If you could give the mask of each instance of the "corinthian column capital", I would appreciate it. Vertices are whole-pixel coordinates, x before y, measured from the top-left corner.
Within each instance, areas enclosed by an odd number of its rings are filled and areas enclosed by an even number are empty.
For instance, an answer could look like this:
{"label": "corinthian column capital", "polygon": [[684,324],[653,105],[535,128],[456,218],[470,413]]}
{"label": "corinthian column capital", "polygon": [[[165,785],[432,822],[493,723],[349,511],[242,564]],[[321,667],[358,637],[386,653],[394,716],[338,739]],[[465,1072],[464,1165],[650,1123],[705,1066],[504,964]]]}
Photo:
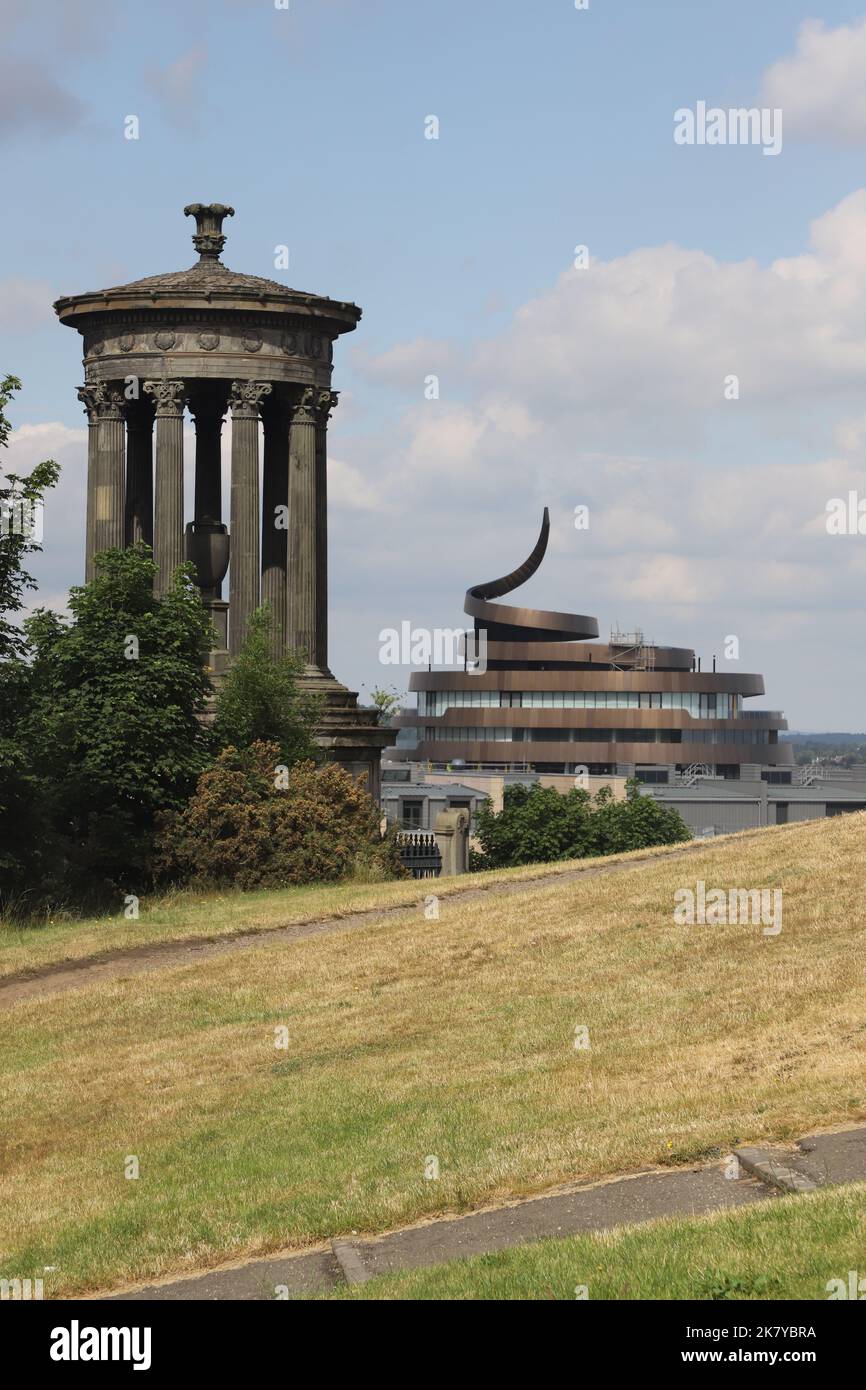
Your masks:
{"label": "corinthian column capital", "polygon": [[318,388],[306,387],[302,391],[293,408],[293,423],[305,425],[313,425],[317,422],[318,402],[318,397],[321,393]]}
{"label": "corinthian column capital", "polygon": [[264,397],[271,394],[273,388],[271,383],[255,381],[235,380],[231,384],[229,401],[233,417],[244,418],[257,418]]}
{"label": "corinthian column capital", "polygon": [[104,389],[101,385],[91,384],[85,384],[77,389],[78,400],[83,404],[90,424],[94,424],[97,418],[97,407],[101,394]]}
{"label": "corinthian column capital", "polygon": [[316,392],[316,401],[317,423],[326,426],[331,414],[338,404],[338,393],[327,389],[321,389]]}
{"label": "corinthian column capital", "polygon": [[78,398],[84,406],[90,424],[94,424],[101,419],[121,420],[124,401],[123,393],[118,389],[104,383],[87,383],[77,390]]}
{"label": "corinthian column capital", "polygon": [[293,418],[296,423],[313,425],[318,424],[326,424],[331,413],[338,403],[338,394],[330,389],[314,387],[307,387],[302,390],[293,407]]}
{"label": "corinthian column capital", "polygon": [[146,381],[144,385],[144,392],[153,398],[157,417],[170,417],[182,415],[185,401],[185,383],[181,380],[163,378],[158,380]]}

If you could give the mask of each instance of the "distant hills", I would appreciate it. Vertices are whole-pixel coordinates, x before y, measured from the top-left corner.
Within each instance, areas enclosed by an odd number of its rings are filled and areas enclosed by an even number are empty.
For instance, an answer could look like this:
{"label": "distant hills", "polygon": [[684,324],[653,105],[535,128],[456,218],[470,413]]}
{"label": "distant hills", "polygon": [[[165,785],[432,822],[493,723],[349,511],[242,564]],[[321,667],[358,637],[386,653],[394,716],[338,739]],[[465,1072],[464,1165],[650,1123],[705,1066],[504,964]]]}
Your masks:
{"label": "distant hills", "polygon": [[780,741],[822,743],[833,743],[844,745],[866,743],[866,732],[855,733],[839,732],[826,732],[791,731],[780,733]]}
{"label": "distant hills", "polygon": [[830,762],[845,767],[858,766],[866,761],[866,733],[832,732],[815,733],[794,731],[786,733],[780,733],[779,737],[793,746],[796,763],[801,766],[814,761]]}

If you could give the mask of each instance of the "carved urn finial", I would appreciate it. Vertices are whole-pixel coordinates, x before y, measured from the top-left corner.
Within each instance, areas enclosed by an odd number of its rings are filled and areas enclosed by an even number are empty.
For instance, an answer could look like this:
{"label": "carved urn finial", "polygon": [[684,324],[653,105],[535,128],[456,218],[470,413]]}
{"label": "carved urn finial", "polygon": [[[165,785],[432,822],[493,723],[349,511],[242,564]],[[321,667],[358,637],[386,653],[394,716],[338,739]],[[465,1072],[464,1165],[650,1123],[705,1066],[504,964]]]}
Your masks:
{"label": "carved urn finial", "polygon": [[201,261],[218,261],[227,237],[222,233],[222,224],[225,217],[234,215],[234,209],[229,206],[216,203],[208,205],[194,203],[184,207],[184,215],[195,217],[197,230],[192,239],[195,248],[199,253]]}

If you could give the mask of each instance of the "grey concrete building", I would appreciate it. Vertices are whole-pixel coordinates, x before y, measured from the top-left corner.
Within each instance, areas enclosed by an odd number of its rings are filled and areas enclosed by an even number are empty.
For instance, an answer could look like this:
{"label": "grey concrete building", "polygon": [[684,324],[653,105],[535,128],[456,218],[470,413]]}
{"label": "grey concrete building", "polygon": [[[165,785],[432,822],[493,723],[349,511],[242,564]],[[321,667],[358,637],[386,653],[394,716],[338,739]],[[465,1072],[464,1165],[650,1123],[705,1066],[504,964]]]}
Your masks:
{"label": "grey concrete building", "polygon": [[[669,768],[660,770],[663,781],[641,784],[641,793],[677,810],[694,836],[709,836],[866,810],[866,775],[826,769],[818,773],[797,767],[781,774],[777,768],[746,764],[741,777],[735,780],[692,769],[681,772]],[[455,766],[451,772],[435,771],[433,765],[383,763],[381,805],[388,819],[404,828],[432,829],[438,810],[461,806],[469,810],[473,825],[478,804],[489,798],[495,811],[501,811],[506,788],[513,784],[550,786],[565,794],[575,786],[575,777],[534,771],[506,772],[492,768]],[[603,785],[609,787],[616,800],[626,796],[626,777],[597,775],[580,782],[593,797]],[[781,775],[789,779],[783,782],[773,780]]]}
{"label": "grey concrete building", "polygon": [[753,766],[737,781],[698,775],[674,777],[670,782],[642,786],[642,792],[661,803],[675,808],[694,835],[717,835],[741,830],[803,821],[866,810],[866,779],[825,776],[810,782],[800,769],[793,770],[790,783],[770,782],[774,770]]}
{"label": "grey concrete building", "polygon": [[486,790],[457,781],[428,782],[419,776],[418,780],[395,780],[383,776],[380,799],[380,805],[389,823],[406,830],[434,830],[440,812],[448,810],[467,810],[470,820],[470,828],[474,829],[475,813],[487,798]]}

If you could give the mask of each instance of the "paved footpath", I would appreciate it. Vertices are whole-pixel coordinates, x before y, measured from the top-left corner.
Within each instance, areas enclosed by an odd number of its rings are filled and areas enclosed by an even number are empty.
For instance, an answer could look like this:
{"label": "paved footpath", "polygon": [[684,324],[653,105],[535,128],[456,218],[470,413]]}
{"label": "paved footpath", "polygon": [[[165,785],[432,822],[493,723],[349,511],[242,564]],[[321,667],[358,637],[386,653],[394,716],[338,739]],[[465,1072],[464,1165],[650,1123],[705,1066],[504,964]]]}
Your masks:
{"label": "paved footpath", "polygon": [[341,1239],[311,1252],[269,1257],[191,1277],[104,1296],[112,1300],[271,1300],[324,1291],[403,1269],[416,1268],[511,1247],[528,1241],[600,1231],[665,1217],[691,1216],[777,1198],[783,1192],[794,1193],[866,1179],[866,1128],[807,1137],[792,1148],[743,1148],[735,1150],[741,1173],[735,1180],[724,1175],[732,1166],[725,1160],[692,1169],[645,1173],[592,1184],[574,1185],[548,1194],[455,1218],[442,1218],[369,1239]]}

